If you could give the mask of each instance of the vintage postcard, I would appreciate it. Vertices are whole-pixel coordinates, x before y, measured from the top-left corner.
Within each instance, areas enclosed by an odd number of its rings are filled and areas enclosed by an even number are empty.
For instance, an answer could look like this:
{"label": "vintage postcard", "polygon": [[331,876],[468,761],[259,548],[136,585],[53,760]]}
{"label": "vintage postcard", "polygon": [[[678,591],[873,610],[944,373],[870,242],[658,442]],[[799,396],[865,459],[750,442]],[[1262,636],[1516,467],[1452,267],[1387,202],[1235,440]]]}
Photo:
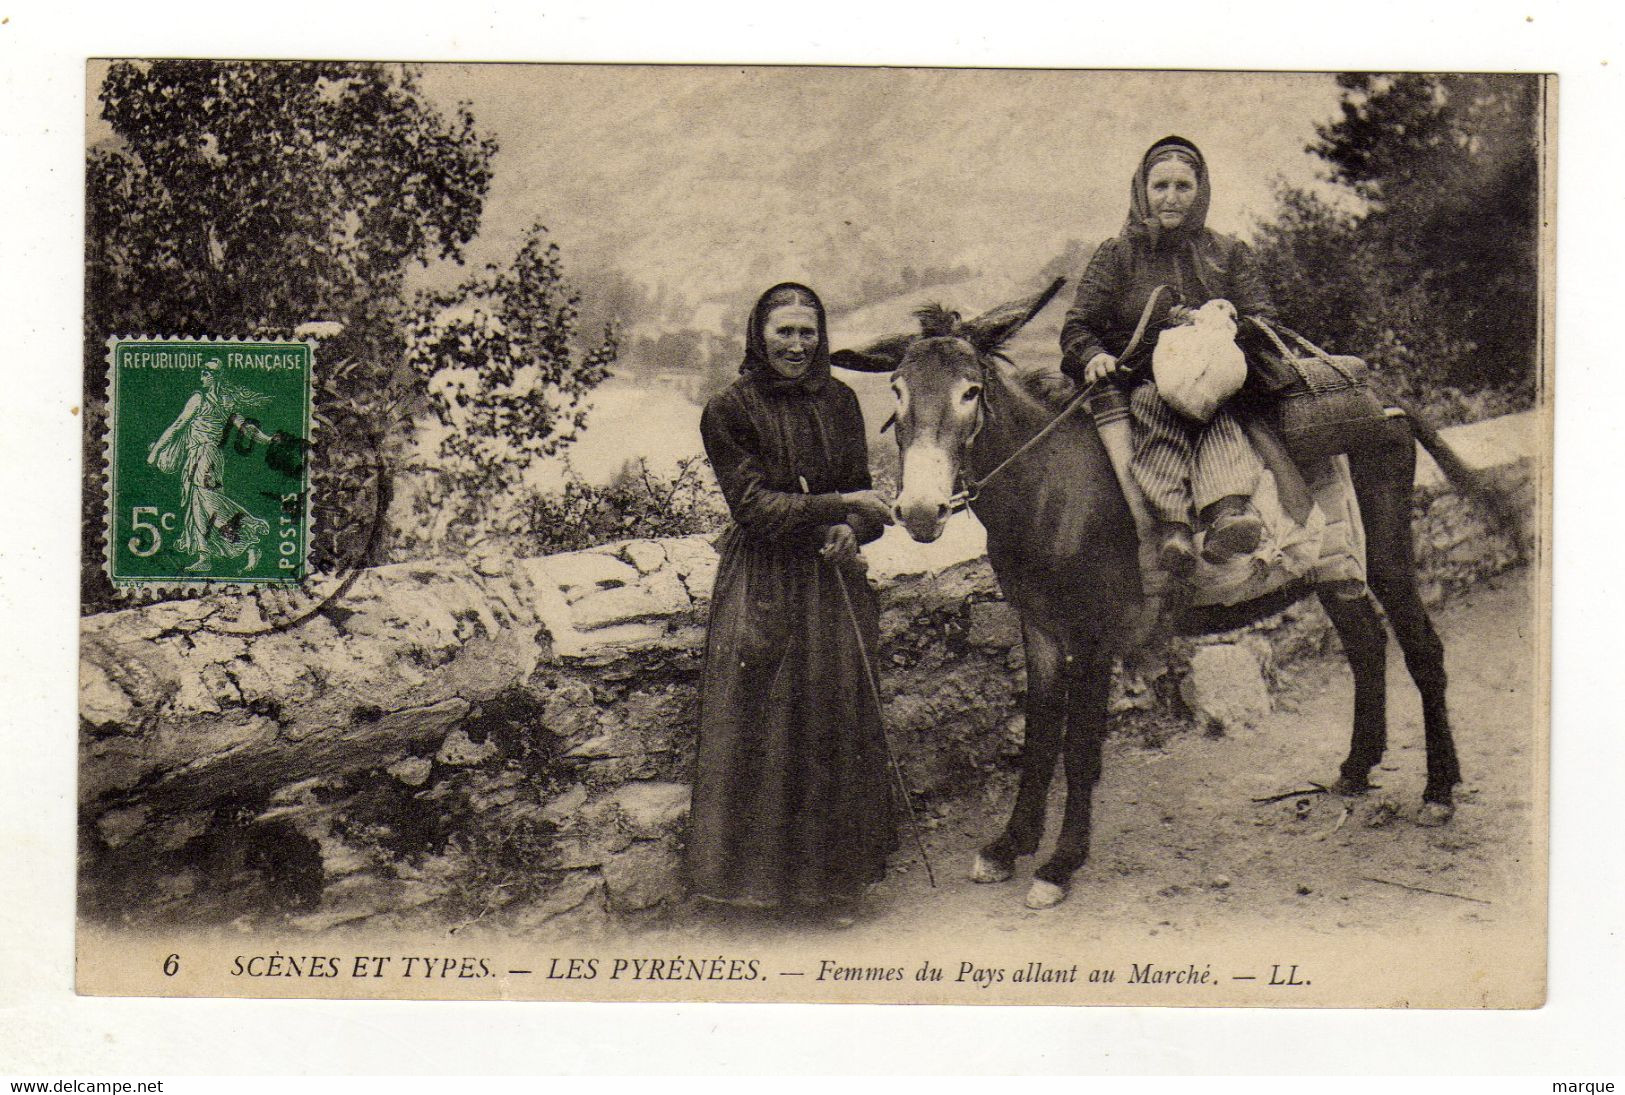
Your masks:
{"label": "vintage postcard", "polygon": [[1162,72],[173,60],[92,60],[87,72],[77,980],[88,995],[1290,1007],[1535,1008],[1546,998],[1554,77],[1489,73]]}

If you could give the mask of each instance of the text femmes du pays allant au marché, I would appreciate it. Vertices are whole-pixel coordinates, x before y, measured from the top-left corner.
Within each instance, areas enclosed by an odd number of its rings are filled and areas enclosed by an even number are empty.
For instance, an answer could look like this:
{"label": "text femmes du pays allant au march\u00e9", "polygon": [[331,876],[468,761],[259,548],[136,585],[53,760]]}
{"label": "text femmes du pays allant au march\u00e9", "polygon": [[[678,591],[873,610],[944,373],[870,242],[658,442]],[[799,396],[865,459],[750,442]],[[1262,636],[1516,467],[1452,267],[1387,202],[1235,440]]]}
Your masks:
{"label": "text femmes du pays allant au march\u00e9", "polygon": [[1126,971],[1110,968],[1083,970],[1079,964],[1057,965],[1034,960],[1021,965],[983,965],[969,960],[939,964],[927,959],[911,972],[908,966],[851,964],[825,958],[805,969],[766,970],[760,959],[719,956],[706,958],[550,957],[537,969],[506,969],[493,959],[475,956],[363,955],[342,956],[274,953],[234,956],[229,972],[231,977],[473,980],[509,975],[539,974],[547,981],[766,981],[772,973],[819,982],[918,982],[967,984],[985,988],[1000,984],[1141,984],[1208,985],[1219,981],[1210,965],[1159,966],[1153,963],[1130,963]]}

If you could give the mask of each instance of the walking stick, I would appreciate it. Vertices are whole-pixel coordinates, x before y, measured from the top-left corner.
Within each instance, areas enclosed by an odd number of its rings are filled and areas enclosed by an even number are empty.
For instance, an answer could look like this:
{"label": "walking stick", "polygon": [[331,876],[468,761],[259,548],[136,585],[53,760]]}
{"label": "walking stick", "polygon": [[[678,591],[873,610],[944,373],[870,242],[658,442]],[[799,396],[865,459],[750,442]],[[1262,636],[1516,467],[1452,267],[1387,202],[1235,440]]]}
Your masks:
{"label": "walking stick", "polygon": [[909,826],[931,888],[936,888],[933,868],[923,842],[906,778],[900,761],[892,748],[886,728],[883,707],[863,634],[839,564],[830,562],[856,640],[863,672],[870,697],[874,704],[889,767],[906,808]]}
{"label": "walking stick", "polygon": [[[857,618],[840,566],[820,555],[820,559],[832,568],[855,639],[868,692],[874,705],[889,769],[906,810],[910,829],[931,888],[936,888],[933,868],[923,842],[904,770],[891,744],[885,723],[884,708],[878,691],[877,678],[872,667],[863,631]],[[805,476],[797,476],[803,494],[811,494],[810,487]]]}

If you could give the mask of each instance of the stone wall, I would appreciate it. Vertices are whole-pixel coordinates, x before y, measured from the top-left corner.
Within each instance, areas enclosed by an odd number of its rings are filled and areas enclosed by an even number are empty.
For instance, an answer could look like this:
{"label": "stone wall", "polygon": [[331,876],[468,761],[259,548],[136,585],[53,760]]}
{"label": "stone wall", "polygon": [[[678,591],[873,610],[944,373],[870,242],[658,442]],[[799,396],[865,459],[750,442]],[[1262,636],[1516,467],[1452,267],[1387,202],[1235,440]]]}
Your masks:
{"label": "stone wall", "polygon": [[[231,634],[227,602],[192,599],[88,617],[83,626],[81,673],[82,908],[91,918],[128,923],[288,923],[311,931],[361,919],[395,927],[497,919],[517,930],[655,913],[681,899],[678,867],[693,751],[705,613],[717,558],[704,538],[625,542],[548,558],[440,560],[368,570],[343,599],[295,630],[251,637]],[[867,551],[882,604],[881,671],[889,732],[928,820],[952,809],[961,796],[1003,786],[1020,743],[1022,663],[1016,615],[1000,601],[974,521],[962,519],[940,543],[921,548],[894,530]],[[1328,628],[1317,607],[1306,602],[1243,632],[1178,646],[1165,678],[1119,680],[1112,704],[1122,726],[1153,722],[1220,727],[1257,716],[1275,664],[1327,648]],[[1424,462],[1418,476],[1417,531],[1425,594],[1431,600],[1518,561],[1518,552]],[[1447,432],[1470,462],[1527,493],[1539,444],[1536,416],[1518,415]]]}

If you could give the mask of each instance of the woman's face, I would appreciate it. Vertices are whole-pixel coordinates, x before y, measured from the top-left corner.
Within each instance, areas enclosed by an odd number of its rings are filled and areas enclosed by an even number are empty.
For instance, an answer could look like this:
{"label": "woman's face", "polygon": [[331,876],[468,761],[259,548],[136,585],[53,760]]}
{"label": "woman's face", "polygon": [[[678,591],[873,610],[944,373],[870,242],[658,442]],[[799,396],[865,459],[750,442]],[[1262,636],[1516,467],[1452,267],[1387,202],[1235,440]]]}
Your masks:
{"label": "woman's face", "polygon": [[1185,220],[1196,198],[1198,182],[1195,171],[1189,164],[1177,159],[1165,159],[1153,165],[1147,176],[1146,188],[1149,207],[1163,229],[1168,230],[1179,227]]}
{"label": "woman's face", "polygon": [[770,368],[781,377],[793,380],[805,374],[813,359],[818,346],[818,331],[817,314],[813,308],[801,305],[782,305],[771,310],[764,323],[763,335]]}

